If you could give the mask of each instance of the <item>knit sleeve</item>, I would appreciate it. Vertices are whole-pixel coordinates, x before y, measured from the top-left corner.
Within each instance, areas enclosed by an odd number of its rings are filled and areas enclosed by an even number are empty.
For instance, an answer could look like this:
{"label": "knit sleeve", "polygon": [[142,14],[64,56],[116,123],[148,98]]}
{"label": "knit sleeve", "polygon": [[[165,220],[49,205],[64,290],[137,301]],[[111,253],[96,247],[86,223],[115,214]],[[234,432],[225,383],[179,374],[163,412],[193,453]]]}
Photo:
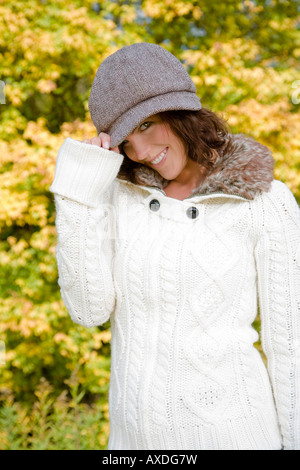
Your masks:
{"label": "knit sleeve", "polygon": [[114,252],[114,245],[111,198],[113,190],[113,183],[123,160],[123,156],[114,152],[67,138],[58,153],[54,180],[49,190],[55,194],[57,241],[56,254],[59,277],[58,281],[64,303],[73,321],[87,327],[97,326],[108,320],[114,308],[115,302],[115,296],[112,272],[112,267]]}
{"label": "knit sleeve", "polygon": [[267,365],[274,396],[282,439],[282,445],[284,449],[299,450],[300,446],[300,211],[294,196],[286,185],[278,181],[274,181],[271,191],[260,197],[259,204],[260,223],[262,229],[261,236],[256,248],[256,258],[258,278],[258,289],[261,320],[261,336],[262,346],[267,359]]}

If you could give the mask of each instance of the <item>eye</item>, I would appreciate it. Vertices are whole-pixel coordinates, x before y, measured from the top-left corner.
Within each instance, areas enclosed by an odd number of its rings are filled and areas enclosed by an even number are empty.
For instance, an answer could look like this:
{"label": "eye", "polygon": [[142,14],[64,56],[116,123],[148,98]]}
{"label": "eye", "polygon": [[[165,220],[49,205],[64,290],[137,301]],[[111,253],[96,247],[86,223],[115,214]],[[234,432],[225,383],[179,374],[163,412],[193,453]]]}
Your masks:
{"label": "eye", "polygon": [[150,127],[152,123],[151,121],[147,121],[143,123],[142,123],[140,127],[141,130],[144,130]]}

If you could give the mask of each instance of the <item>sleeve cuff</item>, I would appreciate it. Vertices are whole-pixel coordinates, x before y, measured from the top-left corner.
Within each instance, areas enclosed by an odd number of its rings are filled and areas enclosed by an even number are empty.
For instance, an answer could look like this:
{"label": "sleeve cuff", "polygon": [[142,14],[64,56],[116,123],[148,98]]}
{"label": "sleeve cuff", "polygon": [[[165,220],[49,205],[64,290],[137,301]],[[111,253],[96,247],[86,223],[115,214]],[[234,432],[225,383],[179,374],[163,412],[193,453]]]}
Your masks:
{"label": "sleeve cuff", "polygon": [[54,181],[49,189],[53,193],[61,195],[81,203],[94,207],[101,201],[101,197],[111,184],[117,175],[124,158],[124,156],[115,152],[93,145],[80,142],[68,137],[59,150],[56,164]]}

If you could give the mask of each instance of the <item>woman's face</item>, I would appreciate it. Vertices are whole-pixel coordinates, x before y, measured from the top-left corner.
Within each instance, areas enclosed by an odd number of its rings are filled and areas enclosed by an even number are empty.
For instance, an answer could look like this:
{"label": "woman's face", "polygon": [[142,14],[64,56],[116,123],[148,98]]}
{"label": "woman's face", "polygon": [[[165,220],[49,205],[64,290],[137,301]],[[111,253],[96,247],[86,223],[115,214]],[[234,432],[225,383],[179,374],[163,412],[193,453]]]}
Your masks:
{"label": "woman's face", "polygon": [[167,123],[163,123],[158,115],[154,115],[146,120],[127,137],[123,144],[124,151],[129,158],[136,162],[144,164],[154,169],[162,175],[166,180],[172,180],[178,177],[186,165],[188,160],[184,146],[180,139],[173,133]]}

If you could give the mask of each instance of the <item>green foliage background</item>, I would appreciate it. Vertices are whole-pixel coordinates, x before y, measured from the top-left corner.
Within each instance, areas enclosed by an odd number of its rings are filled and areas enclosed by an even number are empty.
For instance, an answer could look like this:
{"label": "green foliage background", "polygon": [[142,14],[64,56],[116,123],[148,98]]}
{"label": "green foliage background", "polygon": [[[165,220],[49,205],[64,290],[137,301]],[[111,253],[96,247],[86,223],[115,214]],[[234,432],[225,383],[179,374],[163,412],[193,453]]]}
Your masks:
{"label": "green foliage background", "polygon": [[5,1],[0,0],[0,79],[4,83],[5,103],[0,104],[0,347],[0,449],[105,449],[109,430],[107,402],[109,375],[110,332],[109,324],[88,330],[72,323],[61,300],[57,283],[55,213],[53,197],[49,190],[54,174],[57,151],[67,136],[80,140],[96,135],[88,111],[88,98],[93,78],[101,61],[120,47],[137,42],[152,42],[164,46],[181,60],[193,78],[203,105],[224,115],[234,132],[245,132],[271,148],[276,160],[275,177],[287,183],[300,203],[300,127],[299,112],[300,90],[300,6],[298,0],[230,0],[223,2],[212,0],[191,1],[179,0],[120,0],[95,2],[88,0],[52,0]]}

